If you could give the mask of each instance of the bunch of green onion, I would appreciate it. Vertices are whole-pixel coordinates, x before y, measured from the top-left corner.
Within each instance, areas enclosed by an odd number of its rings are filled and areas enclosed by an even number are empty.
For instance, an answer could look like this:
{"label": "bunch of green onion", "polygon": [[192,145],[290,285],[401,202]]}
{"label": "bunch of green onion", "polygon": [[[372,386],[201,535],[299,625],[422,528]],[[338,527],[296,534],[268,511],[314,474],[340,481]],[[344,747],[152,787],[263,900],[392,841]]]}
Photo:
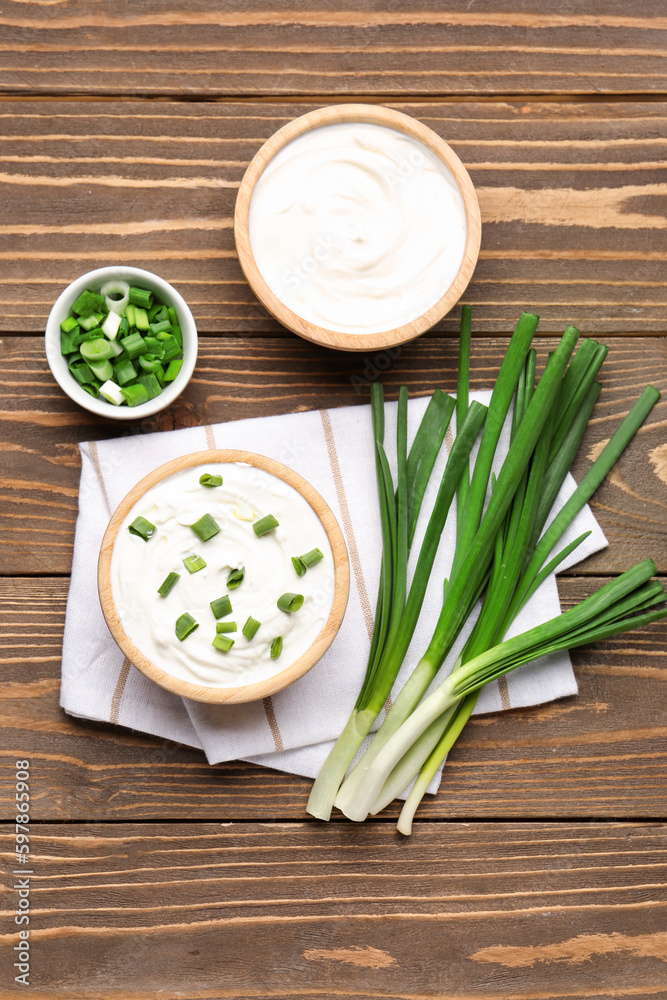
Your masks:
{"label": "bunch of green onion", "polygon": [[[667,616],[667,608],[654,609],[666,598],[661,584],[649,580],[656,570],[651,560],[639,564],[569,611],[510,640],[503,641],[514,619],[541,583],[586,539],[587,532],[553,554],[570,524],[601,483],[660,397],[652,386],[646,388],[567,502],[545,529],[552,507],[575,457],[601,388],[596,379],[608,348],[586,339],[573,357],[579,331],[569,326],[536,384],[536,355],[531,345],[539,317],[523,313],[510,341],[487,409],[469,400],[470,308],[463,307],[456,403],[439,390],[431,399],[408,455],[407,448],[407,390],[400,389],[396,439],[397,481],[394,485],[384,445],[383,395],[381,385],[372,386],[372,411],[383,548],[375,626],[364,681],[352,714],[313,786],[307,808],[312,815],[328,820],[334,804],[356,822],[380,811],[416,778],[397,825],[401,833],[411,833],[412,818],[431,781],[468,720],[483,686],[517,667],[552,652],[603,639]],[[444,601],[430,643],[397,697],[370,745],[346,778],[347,770],[389,697],[414,633],[445,521],[455,495],[457,508],[456,545],[449,579],[444,582]],[[458,432],[449,455],[409,588],[407,584],[407,562],[424,493],[455,406]],[[481,596],[481,612],[453,670],[434,693],[422,700]],[[510,446],[497,476],[491,472],[500,436],[512,406]],[[471,475],[469,455],[480,431],[479,448]]]}

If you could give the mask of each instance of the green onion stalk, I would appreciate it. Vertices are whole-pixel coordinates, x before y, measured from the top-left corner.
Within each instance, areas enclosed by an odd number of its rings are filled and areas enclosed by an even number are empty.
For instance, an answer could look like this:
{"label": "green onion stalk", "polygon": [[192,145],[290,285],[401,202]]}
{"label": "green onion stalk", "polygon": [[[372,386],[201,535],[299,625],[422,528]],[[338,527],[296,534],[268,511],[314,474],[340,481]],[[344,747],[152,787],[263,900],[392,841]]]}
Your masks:
{"label": "green onion stalk", "polygon": [[445,521],[472,448],[487,413],[486,407],[476,401],[471,405],[447,460],[434,506],[427,525],[411,586],[407,592],[407,561],[426,488],[454,409],[454,401],[442,391],[436,392],[429,403],[406,461],[407,421],[407,390],[400,389],[398,412],[397,487],[394,491],[384,445],[383,393],[380,384],[373,384],[371,401],[383,551],[375,624],[363,685],[352,712],[312,788],[307,807],[308,812],[319,818],[329,819],[337,792],[350,764],[387,700],[414,633]]}
{"label": "green onion stalk", "polygon": [[[595,380],[607,348],[587,340],[566,369],[578,331],[569,328],[555,353],[550,358],[539,385],[534,389],[535,352],[519,354],[521,369],[508,367],[511,344],[497,382],[503,381],[502,391],[494,392],[466,503],[458,506],[465,523],[457,525],[457,547],[442,612],[427,651],[399,695],[374,740],[340,790],[335,803],[352,819],[359,821],[383,808],[420,772],[400,820],[403,831],[409,827],[415,809],[475,706],[480,686],[472,688],[462,699],[448,702],[439,716],[433,718],[386,774],[380,787],[365,778],[385,746],[411,715],[437,673],[486,582],[486,595],[480,616],[453,673],[502,640],[512,622],[537,587],[587,536],[576,538],[544,566],[545,561],[571,522],[588,500],[659,398],[655,389],[648,387],[568,502],[543,534],[546,520],[575,455],[600,390]],[[496,481],[486,513],[482,512],[491,464],[513,393],[515,402],[510,449]],[[462,351],[469,350],[469,339],[462,338]],[[468,373],[466,363],[460,365],[459,394],[462,370]],[[510,377],[514,383],[511,395],[508,389]],[[467,402],[467,386],[463,385],[463,397]]]}
{"label": "green onion stalk", "polygon": [[[605,639],[623,632],[640,627],[667,616],[667,608],[648,610],[665,601],[665,591],[657,581],[649,582],[656,570],[652,560],[645,560],[613,580],[579,604],[549,621],[480,653],[453,671],[433,693],[426,698],[392,735],[375,758],[367,771],[364,789],[365,801],[372,801],[380,792],[387,777],[413,745],[436,720],[452,710],[464,699],[479,691],[484,685],[539,657]],[[399,828],[404,833],[410,833],[411,816],[408,808]]]}
{"label": "green onion stalk", "polygon": [[[649,385],[644,391],[584,478],[532,550],[527,546],[520,548],[519,557],[523,556],[523,564],[517,559],[507,572],[498,575],[496,588],[489,587],[480,616],[455,669],[465,664],[486,649],[503,639],[517,615],[538,587],[587,536],[588,531],[572,541],[545,564],[546,559],[576,515],[588,501],[641,425],[659,397],[655,389]],[[474,708],[479,694],[478,689],[469,695],[432,729],[430,736],[422,741],[422,768],[403,809],[399,823],[401,831],[409,830],[414,813],[435,774],[458,737]],[[377,813],[402,790],[417,773],[414,758],[412,773],[406,776],[404,764],[386,783],[370,812]]]}
{"label": "green onion stalk", "polygon": [[398,695],[372,743],[340,789],[335,803],[349,818],[359,821],[364,819],[373,803],[361,808],[359,794],[367,768],[384,743],[412,712],[429,686],[481,594],[489,572],[497,536],[530,460],[532,453],[560,391],[562,380],[579,334],[576,328],[569,326],[551,358],[518,426],[485,512],[483,511],[491,468],[502,429],[525,365],[539,317],[525,312],[516,326],[501,366],[492,395],[467,498],[464,527],[459,532],[451,575],[445,593],[443,605],[433,637],[427,651]]}

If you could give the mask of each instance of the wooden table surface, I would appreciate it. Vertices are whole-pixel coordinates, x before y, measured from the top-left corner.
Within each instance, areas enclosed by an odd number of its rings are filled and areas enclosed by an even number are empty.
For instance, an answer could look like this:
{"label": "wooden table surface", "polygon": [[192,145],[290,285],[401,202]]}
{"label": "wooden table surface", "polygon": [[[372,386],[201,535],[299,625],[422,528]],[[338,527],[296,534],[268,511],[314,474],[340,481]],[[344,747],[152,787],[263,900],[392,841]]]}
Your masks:
{"label": "wooden table surface", "polygon": [[[543,707],[474,718],[451,756],[440,795],[426,803],[410,841],[395,834],[395,809],[366,825],[312,822],[304,813],[309,781],[239,762],[210,767],[198,751],[112,726],[73,720],[58,705],[61,642],[77,504],[80,441],[117,435],[120,428],[79,409],[58,389],[45,362],[42,333],[51,304],[65,285],[86,269],[119,262],[147,267],[174,283],[191,304],[202,338],[197,370],[186,392],[168,411],[121,431],[135,433],[366,401],[364,382],[377,376],[376,358],[321,351],[281,329],[259,306],[244,281],[233,250],[232,213],[239,180],[258,146],[286,121],[315,106],[350,100],[376,101],[412,114],[442,135],[464,159],[479,193],[484,225],[481,259],[465,299],[474,305],[473,382],[478,389],[492,385],[507,336],[523,307],[540,313],[541,358],[568,321],[610,344],[601,396],[574,470],[580,476],[647,381],[667,391],[667,16],[659,0],[420,2],[165,0],[7,0],[0,11],[0,261],[0,562],[3,892],[1,997],[80,998],[360,998],[536,1000],[667,996],[666,785],[667,625],[606,642],[573,656],[581,694]],[[564,606],[648,554],[667,576],[667,397],[595,496],[594,508],[611,546],[559,581]],[[15,761],[31,761],[31,985],[15,984]],[[455,388],[457,310],[433,331],[401,351],[384,378],[391,396],[403,381],[416,393]]]}

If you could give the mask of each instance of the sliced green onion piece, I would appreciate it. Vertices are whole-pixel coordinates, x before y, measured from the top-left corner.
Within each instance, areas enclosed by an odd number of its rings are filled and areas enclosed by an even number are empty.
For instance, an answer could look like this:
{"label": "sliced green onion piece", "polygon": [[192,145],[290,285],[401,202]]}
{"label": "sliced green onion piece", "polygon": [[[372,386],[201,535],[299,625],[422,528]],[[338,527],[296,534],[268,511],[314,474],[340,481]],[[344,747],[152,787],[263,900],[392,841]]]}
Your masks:
{"label": "sliced green onion piece", "polygon": [[304,602],[304,598],[303,595],[287,592],[286,592],[277,600],[277,605],[280,610],[291,613],[297,612],[302,606]]}
{"label": "sliced green onion piece", "polygon": [[272,659],[277,659],[281,655],[283,643],[283,640],[281,636],[277,636],[273,641],[270,648],[270,654]]}
{"label": "sliced green onion piece", "polygon": [[269,514],[253,524],[253,529],[257,537],[260,537],[276,528],[280,524],[272,514]]}
{"label": "sliced green onion piece", "polygon": [[130,284],[120,279],[112,279],[105,283],[100,290],[100,294],[105,297],[105,302],[110,314],[114,313],[120,315],[125,309],[128,303]]}
{"label": "sliced green onion piece", "polygon": [[74,332],[61,331],[61,354],[67,355],[77,351],[79,342]]}
{"label": "sliced green onion piece", "polygon": [[190,574],[195,573],[206,567],[206,563],[201,556],[194,555],[183,558],[183,563]]}
{"label": "sliced green onion piece", "polygon": [[199,520],[190,526],[197,536],[204,542],[215,536],[220,530],[220,526],[211,515],[207,513],[202,516]]}
{"label": "sliced green onion piece", "polygon": [[239,587],[243,580],[245,573],[245,567],[241,567],[232,570],[228,576],[226,585],[229,590],[233,590]]}
{"label": "sliced green onion piece", "polygon": [[300,556],[300,559],[307,569],[315,565],[325,557],[319,548],[315,548]]}
{"label": "sliced green onion piece", "polygon": [[142,516],[138,516],[128,527],[129,532],[142,538],[146,541],[154,535],[157,529],[155,525]]}
{"label": "sliced green onion piece", "polygon": [[139,334],[135,332],[126,337],[121,340],[121,345],[126,352],[130,360],[133,360],[147,351],[147,347],[143,339]]}
{"label": "sliced green onion piece", "polygon": [[199,623],[188,613],[186,612],[177,619],[175,627],[175,633],[178,639],[182,641],[199,627]]}
{"label": "sliced green onion piece", "polygon": [[200,485],[212,488],[221,486],[223,483],[223,477],[219,475],[216,475],[205,473],[200,476],[199,481]]}
{"label": "sliced green onion piece", "polygon": [[77,329],[79,325],[78,319],[74,316],[70,315],[65,320],[60,323],[60,328],[63,333],[69,333]]}
{"label": "sliced green onion piece", "polygon": [[81,344],[80,349],[82,355],[87,362],[101,362],[106,360],[113,356],[113,350],[108,340],[101,337],[91,340],[86,340]]}
{"label": "sliced green onion piece", "polygon": [[146,310],[135,306],[134,311],[135,325],[138,331],[148,331],[149,327],[149,319]]}
{"label": "sliced green onion piece", "polygon": [[216,619],[221,618],[232,613],[232,606],[231,601],[228,595],[225,595],[220,598],[210,602],[211,609]]}
{"label": "sliced green onion piece", "polygon": [[70,372],[77,381],[82,385],[95,382],[95,377],[91,369],[83,359],[78,355],[69,361],[68,367]]}
{"label": "sliced green onion piece", "polygon": [[118,333],[121,323],[121,319],[118,313],[111,311],[108,314],[102,324],[102,331],[108,339],[113,341]]}
{"label": "sliced green onion piece", "polygon": [[224,635],[215,634],[216,635],[211,644],[220,651],[225,653],[229,652],[234,644],[234,640],[231,639]]}
{"label": "sliced green onion piece", "polygon": [[118,385],[109,379],[104,382],[100,387],[99,391],[99,395],[114,405],[118,406],[124,403],[125,400]]}
{"label": "sliced green onion piece", "polygon": [[237,632],[237,623],[234,621],[224,621],[216,623],[216,633],[218,634],[222,633]]}
{"label": "sliced green onion piece", "polygon": [[138,384],[143,385],[148,394],[148,398],[152,399],[160,395],[162,389],[155,375],[151,373],[140,377],[138,380]]}
{"label": "sliced green onion piece", "polygon": [[[169,362],[177,358],[181,354],[182,348],[173,336],[170,334],[166,336],[160,333],[159,337],[165,337],[161,341],[163,353],[163,360]],[[180,365],[178,367],[180,370]]]}
{"label": "sliced green onion piece", "polygon": [[244,625],[242,631],[242,633],[246,639],[251,640],[256,634],[261,625],[262,624],[251,616],[249,616]]}
{"label": "sliced green onion piece", "polygon": [[132,362],[128,359],[122,359],[113,366],[114,379],[118,385],[123,386],[137,377],[137,372]]}
{"label": "sliced green onion piece", "polygon": [[100,362],[89,361],[89,365],[92,371],[97,378],[104,382],[112,379],[113,375],[113,368],[111,362],[107,360]]}
{"label": "sliced green onion piece", "polygon": [[301,557],[295,556],[291,559],[293,565],[296,572],[299,577],[305,575],[307,568],[303,561]]}
{"label": "sliced green onion piece", "polygon": [[129,302],[134,306],[138,306],[147,309],[151,307],[153,303],[153,295],[152,291],[140,287],[130,286],[128,292]]}
{"label": "sliced green onion piece", "polygon": [[164,380],[167,381],[173,381],[180,371],[183,361],[182,360],[174,360],[170,361],[165,373]]}
{"label": "sliced green onion piece", "polygon": [[159,369],[161,369],[160,359],[154,355],[147,352],[146,354],[140,355],[138,360],[141,367],[147,372],[154,373]]}
{"label": "sliced green onion piece", "polygon": [[128,406],[132,407],[143,404],[149,400],[149,396],[148,392],[144,386],[139,384],[127,386],[121,389],[121,393],[127,401]]}
{"label": "sliced green onion piece", "polygon": [[180,574],[172,571],[167,576],[157,591],[160,596],[165,597],[169,594],[177,582],[180,578]]}
{"label": "sliced green onion piece", "polygon": [[83,330],[90,331],[98,326],[100,320],[97,314],[93,313],[87,316],[80,316],[78,319],[78,324]]}
{"label": "sliced green onion piece", "polygon": [[81,294],[75,301],[71,307],[73,312],[81,316],[88,316],[100,309],[105,303],[104,297],[90,290],[85,290]]}
{"label": "sliced green onion piece", "polygon": [[170,322],[167,318],[166,320],[157,322],[152,322],[150,328],[152,334],[156,335],[161,332],[170,330],[171,326]]}

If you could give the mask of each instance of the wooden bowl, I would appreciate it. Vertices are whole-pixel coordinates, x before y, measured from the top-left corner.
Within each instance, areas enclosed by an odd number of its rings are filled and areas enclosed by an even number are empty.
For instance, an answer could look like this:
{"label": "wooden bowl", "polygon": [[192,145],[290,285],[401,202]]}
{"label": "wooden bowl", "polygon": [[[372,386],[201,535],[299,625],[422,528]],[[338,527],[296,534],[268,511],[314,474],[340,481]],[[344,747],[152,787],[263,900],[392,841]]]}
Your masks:
{"label": "wooden bowl", "polygon": [[[481,239],[481,215],[475,190],[466,168],[451,147],[432,130],[415,119],[397,111],[375,105],[347,104],[317,109],[293,120],[274,133],[257,152],[247,169],[240,186],[235,206],[234,229],[237,252],[242,269],[254,293],[266,309],[284,326],[307,340],[335,349],[353,351],[381,350],[401,344],[418,337],[446,315],[461,297],[471,278],[478,259]],[[455,180],[463,200],[466,219],[466,240],[463,258],[456,277],[437,302],[417,319],[391,330],[369,334],[353,334],[327,329],[307,321],[289,308],[275,295],[259,271],[252,251],[249,234],[249,215],[251,200],[256,183],[273,156],[295,138],[321,126],[347,122],[361,122],[385,126],[408,135],[429,148],[448,168]]]}
{"label": "wooden bowl", "polygon": [[[329,648],[343,620],[349,593],[349,562],[342,532],[329,506],[314,488],[297,473],[273,459],[241,450],[211,450],[189,454],[170,461],[151,472],[132,488],[119,504],[108,525],[101,546],[98,565],[98,588],[102,610],[111,635],[126,657],[147,677],[165,689],[192,700],[212,704],[227,704],[251,702],[277,693],[307,673]],[[328,537],[334,560],[334,598],[327,621],[315,640],[302,656],[274,676],[253,684],[237,687],[212,687],[188,682],[172,675],[147,658],[124,631],[115,607],[111,585],[111,561],[114,544],[120,527],[132,508],[148,490],[167,477],[184,469],[214,463],[246,463],[270,473],[284,481],[304,497],[318,517]]]}

